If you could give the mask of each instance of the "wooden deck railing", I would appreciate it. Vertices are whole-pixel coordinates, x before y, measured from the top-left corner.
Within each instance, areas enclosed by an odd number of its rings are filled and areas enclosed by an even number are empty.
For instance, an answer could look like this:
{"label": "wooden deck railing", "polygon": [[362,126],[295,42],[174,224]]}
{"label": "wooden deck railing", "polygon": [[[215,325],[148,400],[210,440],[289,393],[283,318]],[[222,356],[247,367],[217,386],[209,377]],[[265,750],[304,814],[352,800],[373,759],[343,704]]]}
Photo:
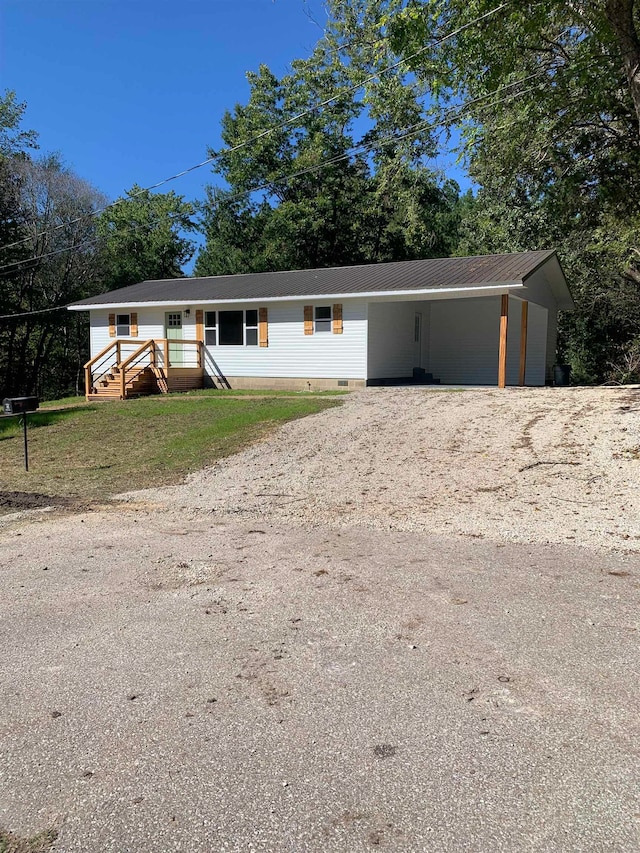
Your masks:
{"label": "wooden deck railing", "polygon": [[[157,377],[166,381],[172,369],[193,368],[204,370],[204,344],[201,340],[179,339],[149,339],[142,342],[138,339],[118,339],[111,342],[84,365],[86,394],[90,394],[104,376],[118,374],[121,398],[126,399],[127,389],[142,372],[148,367],[152,368]],[[185,359],[185,350],[189,348],[195,348],[192,361],[188,354]],[[130,354],[125,356],[124,347],[136,347]],[[180,348],[180,356],[175,355],[176,348]],[[140,369],[131,373],[136,367]]]}
{"label": "wooden deck railing", "polygon": [[[119,371],[121,399],[125,399],[127,386],[132,384],[136,377],[151,364],[152,360],[155,360],[155,353],[156,343],[152,338],[143,343],[127,358],[117,366]],[[136,367],[140,367],[134,374],[128,377],[126,373]],[[141,364],[141,360],[145,358],[145,356],[149,356],[149,362]]]}

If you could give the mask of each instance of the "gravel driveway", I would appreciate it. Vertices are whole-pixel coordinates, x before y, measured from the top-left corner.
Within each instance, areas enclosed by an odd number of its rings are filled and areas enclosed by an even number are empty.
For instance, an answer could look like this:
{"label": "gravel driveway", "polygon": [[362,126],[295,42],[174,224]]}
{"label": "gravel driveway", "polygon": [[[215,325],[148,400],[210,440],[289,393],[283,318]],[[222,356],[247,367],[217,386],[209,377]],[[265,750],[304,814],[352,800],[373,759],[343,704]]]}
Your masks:
{"label": "gravel driveway", "polygon": [[57,853],[209,853],[213,851],[509,851],[636,851],[640,846],[638,611],[640,600],[637,495],[637,390],[456,392],[382,389],[349,396],[344,406],[287,426],[264,442],[173,489],[139,493],[96,512],[5,517],[0,527],[0,825],[23,839],[53,828]]}
{"label": "gravel driveway", "polygon": [[348,395],[342,407],[291,423],[261,443],[190,478],[185,486],[134,494],[133,500],[207,510],[218,517],[282,519],[303,525],[366,526],[382,529],[432,532],[522,542],[574,543],[636,552],[640,550],[640,392],[637,388],[468,390],[460,392],[405,388],[369,390]]}

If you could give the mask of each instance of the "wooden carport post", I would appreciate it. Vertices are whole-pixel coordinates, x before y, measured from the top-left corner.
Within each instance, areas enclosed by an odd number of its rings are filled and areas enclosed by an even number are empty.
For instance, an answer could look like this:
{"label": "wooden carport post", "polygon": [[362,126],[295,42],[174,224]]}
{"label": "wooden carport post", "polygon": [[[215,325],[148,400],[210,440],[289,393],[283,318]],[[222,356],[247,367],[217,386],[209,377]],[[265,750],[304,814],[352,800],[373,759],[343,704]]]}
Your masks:
{"label": "wooden carport post", "polygon": [[501,298],[500,336],[499,341],[498,388],[506,388],[507,360],[507,338],[508,316],[508,302],[509,298],[508,294],[504,294]]}
{"label": "wooden carport post", "polygon": [[521,307],[521,324],[520,347],[519,386],[525,386],[526,364],[527,342],[528,320],[528,302],[523,300]]}

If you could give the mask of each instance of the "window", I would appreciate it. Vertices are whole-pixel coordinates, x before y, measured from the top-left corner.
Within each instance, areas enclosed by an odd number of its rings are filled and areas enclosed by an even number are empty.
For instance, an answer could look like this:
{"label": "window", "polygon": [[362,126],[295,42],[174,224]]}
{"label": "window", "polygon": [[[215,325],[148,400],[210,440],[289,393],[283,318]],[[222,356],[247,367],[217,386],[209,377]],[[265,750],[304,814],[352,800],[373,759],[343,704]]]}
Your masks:
{"label": "window", "polygon": [[218,311],[218,320],[219,345],[243,345],[243,311]]}
{"label": "window", "polygon": [[123,337],[130,337],[130,314],[121,314],[116,316],[116,335],[118,338]]}
{"label": "window", "polygon": [[245,311],[245,342],[247,346],[258,346],[258,311],[254,309]]}
{"label": "window", "polygon": [[205,311],[205,346],[211,346],[258,346],[258,312],[255,308],[247,311]]}
{"label": "window", "polygon": [[315,333],[324,332],[331,332],[332,314],[331,306],[316,306],[314,315],[315,319]]}
{"label": "window", "polygon": [[207,311],[205,314],[205,346],[216,346],[217,342],[217,320],[215,311]]}

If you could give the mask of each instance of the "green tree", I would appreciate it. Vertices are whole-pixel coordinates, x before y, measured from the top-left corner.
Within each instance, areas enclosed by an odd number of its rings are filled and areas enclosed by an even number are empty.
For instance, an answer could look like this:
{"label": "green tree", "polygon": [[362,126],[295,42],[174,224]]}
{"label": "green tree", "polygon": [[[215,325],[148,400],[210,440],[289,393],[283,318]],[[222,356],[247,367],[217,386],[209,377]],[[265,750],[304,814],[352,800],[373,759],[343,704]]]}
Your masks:
{"label": "green tree", "polygon": [[26,150],[38,148],[37,133],[33,130],[22,130],[21,125],[26,109],[26,103],[17,101],[17,94],[11,90],[5,90],[4,94],[0,96],[0,160],[5,157],[24,154]]}
{"label": "green tree", "polygon": [[11,215],[18,224],[12,235],[20,244],[9,251],[0,273],[3,313],[11,316],[0,323],[0,381],[4,394],[37,393],[45,397],[63,393],[76,386],[85,352],[88,332],[82,318],[70,316],[64,307],[70,302],[88,296],[98,280],[95,259],[95,220],[92,214],[104,201],[104,197],[63,165],[57,157],[32,158],[22,154],[7,157],[4,163],[5,174],[9,175],[15,194],[15,207]]}
{"label": "green tree", "polygon": [[[461,134],[460,154],[480,191],[468,211],[458,252],[558,247],[577,303],[577,313],[562,318],[561,357],[569,359],[580,380],[599,381],[618,375],[617,367],[640,338],[638,283],[640,279],[640,155],[638,78],[638,4],[632,0],[610,0],[604,2],[552,0],[498,5],[494,0],[357,0],[356,5],[336,0],[332,6],[344,53],[364,72],[370,66],[368,43],[381,52],[391,48],[416,75],[430,95],[433,120]],[[371,99],[384,97],[372,85]]]}
{"label": "green tree", "polygon": [[82,366],[88,355],[88,327],[86,315],[67,312],[65,305],[101,291],[148,278],[181,276],[181,266],[193,255],[194,245],[184,234],[194,230],[193,207],[174,193],[154,194],[134,186],[126,198],[99,214],[106,204],[105,197],[64,165],[58,156],[33,157],[31,151],[36,145],[36,133],[21,129],[26,107],[11,91],[0,97],[0,314],[9,316],[0,322],[0,392],[5,395],[34,392],[45,398],[81,390]]}
{"label": "green tree", "polygon": [[265,66],[248,76],[251,91],[248,103],[225,114],[222,124],[223,151],[208,153],[217,156],[215,170],[229,186],[225,192],[209,186],[201,214],[207,242],[196,262],[197,275],[329,266],[446,254],[456,245],[458,188],[451,182],[442,182],[425,164],[425,157],[435,151],[428,133],[411,137],[399,131],[424,119],[423,108],[413,89],[395,77],[385,109],[357,97],[362,74],[340,61],[331,33],[327,33],[310,59],[293,63],[291,72],[279,79]]}
{"label": "green tree", "polygon": [[127,194],[99,215],[97,225],[97,233],[100,240],[99,260],[102,276],[102,287],[105,291],[129,285],[147,279],[162,279],[179,277],[183,274],[182,267],[193,255],[196,244],[184,234],[195,231],[196,225],[192,218],[195,212],[194,206],[172,191],[167,193],[153,193],[134,184]]}

